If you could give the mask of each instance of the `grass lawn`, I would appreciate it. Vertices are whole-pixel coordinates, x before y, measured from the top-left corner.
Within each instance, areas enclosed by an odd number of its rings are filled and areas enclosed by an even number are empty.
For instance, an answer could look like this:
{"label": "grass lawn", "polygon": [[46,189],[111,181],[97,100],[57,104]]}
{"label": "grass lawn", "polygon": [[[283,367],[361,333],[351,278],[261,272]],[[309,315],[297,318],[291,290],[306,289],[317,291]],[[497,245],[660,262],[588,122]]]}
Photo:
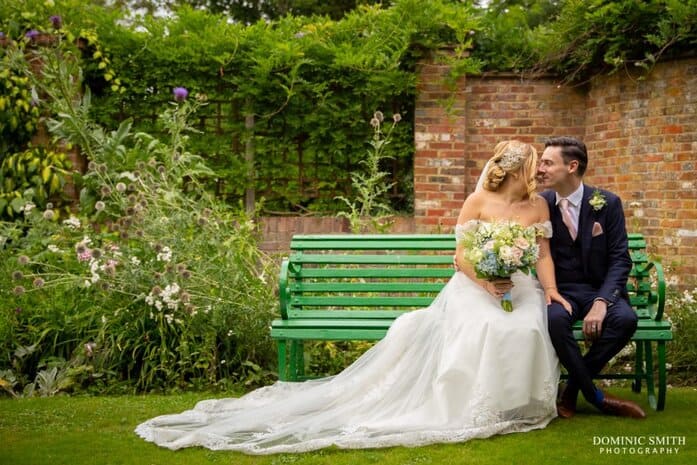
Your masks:
{"label": "grass lawn", "polygon": [[[647,410],[648,418],[643,421],[602,416],[582,402],[579,407],[582,412],[571,420],[556,419],[544,430],[501,436],[458,444],[439,445],[417,448],[395,448],[348,451],[330,449],[302,454],[286,454],[267,456],[251,456],[225,451],[215,452],[199,448],[170,451],[145,442],[132,433],[134,428],[141,421],[160,414],[172,413],[191,408],[195,402],[208,397],[205,393],[164,396],[80,397],[64,397],[0,400],[0,464],[5,465],[119,465],[279,464],[384,465],[469,464],[479,465],[500,464],[572,465],[577,464],[697,464],[697,388],[675,388],[668,391],[666,411],[656,413],[649,409],[643,394],[634,394],[627,388],[614,388],[612,392],[623,397],[636,400]],[[607,439],[620,437],[639,438],[655,453],[602,453],[601,446],[592,444],[597,437]],[[657,445],[649,446],[649,442],[667,437],[682,437],[685,444]],[[659,451],[659,447],[679,449],[671,454]]]}

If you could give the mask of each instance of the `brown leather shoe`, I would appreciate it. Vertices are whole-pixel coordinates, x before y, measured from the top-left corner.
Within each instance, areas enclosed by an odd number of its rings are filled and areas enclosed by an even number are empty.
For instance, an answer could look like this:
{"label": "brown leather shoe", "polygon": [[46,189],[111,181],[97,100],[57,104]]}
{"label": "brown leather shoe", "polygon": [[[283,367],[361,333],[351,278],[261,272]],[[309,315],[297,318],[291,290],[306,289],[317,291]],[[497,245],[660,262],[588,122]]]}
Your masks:
{"label": "brown leather shoe", "polygon": [[647,417],[645,413],[635,402],[620,399],[604,392],[604,400],[600,406],[600,410],[607,414],[633,418],[638,419],[643,419]]}
{"label": "brown leather shoe", "polygon": [[574,416],[576,412],[576,406],[578,394],[578,390],[574,389],[568,389],[568,385],[564,385],[564,386],[561,390],[561,394],[557,402],[557,411],[560,418],[568,419]]}

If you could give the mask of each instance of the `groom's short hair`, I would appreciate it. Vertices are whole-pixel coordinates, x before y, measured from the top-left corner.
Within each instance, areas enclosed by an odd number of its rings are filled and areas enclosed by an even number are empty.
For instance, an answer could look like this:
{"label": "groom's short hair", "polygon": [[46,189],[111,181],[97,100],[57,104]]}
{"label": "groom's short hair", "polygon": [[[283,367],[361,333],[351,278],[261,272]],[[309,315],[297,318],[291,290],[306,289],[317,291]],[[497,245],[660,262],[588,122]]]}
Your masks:
{"label": "groom's short hair", "polygon": [[545,140],[545,148],[552,146],[553,147],[561,147],[561,154],[565,164],[567,164],[573,160],[578,160],[578,166],[577,173],[582,177],[585,173],[588,162],[587,150],[585,144],[576,138],[563,136],[561,137],[553,137]]}

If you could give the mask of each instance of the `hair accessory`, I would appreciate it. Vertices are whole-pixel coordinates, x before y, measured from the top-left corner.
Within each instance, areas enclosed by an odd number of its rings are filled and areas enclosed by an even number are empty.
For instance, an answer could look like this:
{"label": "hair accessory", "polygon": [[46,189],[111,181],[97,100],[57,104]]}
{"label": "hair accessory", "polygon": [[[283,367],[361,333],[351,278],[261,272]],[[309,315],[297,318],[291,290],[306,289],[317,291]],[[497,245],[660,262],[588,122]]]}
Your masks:
{"label": "hair accessory", "polygon": [[528,157],[529,153],[528,145],[515,141],[511,141],[505,151],[497,162],[498,165],[506,172],[515,170],[515,169],[519,168]]}

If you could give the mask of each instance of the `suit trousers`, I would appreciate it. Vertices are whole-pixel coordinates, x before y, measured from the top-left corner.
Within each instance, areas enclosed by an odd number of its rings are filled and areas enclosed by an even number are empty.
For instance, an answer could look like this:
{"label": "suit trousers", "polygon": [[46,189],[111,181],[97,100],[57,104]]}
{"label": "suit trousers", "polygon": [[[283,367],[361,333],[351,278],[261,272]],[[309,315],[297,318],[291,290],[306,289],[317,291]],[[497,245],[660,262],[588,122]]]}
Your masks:
{"label": "suit trousers", "polygon": [[605,366],[629,341],[637,327],[638,316],[625,299],[620,298],[613,304],[608,304],[607,313],[602,323],[602,329],[599,338],[593,341],[588,351],[584,355],[573,336],[572,327],[575,322],[585,318],[599,294],[593,286],[582,283],[558,283],[559,293],[572,304],[573,311],[570,315],[561,305],[555,302],[548,306],[548,321],[550,337],[561,363],[569,374],[568,389],[581,391],[587,401],[595,405],[597,401],[597,390],[593,382],[593,376],[597,375]]}

